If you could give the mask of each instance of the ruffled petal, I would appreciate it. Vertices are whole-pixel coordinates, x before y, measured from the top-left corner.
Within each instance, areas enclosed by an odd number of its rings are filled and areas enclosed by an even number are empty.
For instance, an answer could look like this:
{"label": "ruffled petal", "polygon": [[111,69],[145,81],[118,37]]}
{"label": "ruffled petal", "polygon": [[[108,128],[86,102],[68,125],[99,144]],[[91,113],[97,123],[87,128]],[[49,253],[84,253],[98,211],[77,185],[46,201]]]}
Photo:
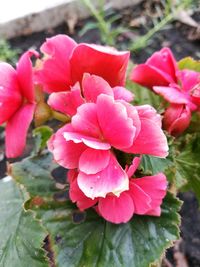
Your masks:
{"label": "ruffled petal", "polygon": [[125,82],[125,76],[130,54],[128,51],[119,52],[109,47],[105,47],[97,45],[91,45],[82,43],[78,45],[74,50],[70,60],[71,66],[72,81],[74,83],[78,81],[81,82],[84,73],[94,74],[101,77],[109,83],[111,87],[118,86],[123,86]]}
{"label": "ruffled petal", "polygon": [[160,115],[160,114],[157,113],[156,109],[149,105],[140,105],[142,106],[137,106],[135,107],[138,112],[140,120],[141,119],[149,119],[155,123],[161,128],[162,124],[162,119]]}
{"label": "ruffled petal", "polygon": [[84,210],[89,208],[93,206],[97,203],[98,199],[94,199],[94,200],[85,196],[83,192],[82,192],[78,186],[77,181],[77,179],[75,179],[70,185],[69,193],[70,199],[75,203],[76,201],[76,204],[81,211],[85,211]]}
{"label": "ruffled petal", "polygon": [[75,131],[87,136],[96,138],[100,138],[103,136],[102,135],[99,124],[97,114],[97,107],[95,103],[86,103],[82,105],[77,109],[77,112],[75,116],[74,115],[71,122],[73,127],[73,128]]}
{"label": "ruffled petal", "polygon": [[121,86],[117,86],[113,88],[114,98],[115,100],[120,99],[118,100],[123,100],[127,102],[129,102],[133,101],[134,97],[134,94],[125,88]]}
{"label": "ruffled petal", "polygon": [[141,161],[141,157],[135,157],[133,160],[131,165],[127,168],[126,172],[129,178],[132,177],[135,172],[139,166]]}
{"label": "ruffled petal", "polygon": [[145,119],[141,119],[141,130],[138,136],[134,141],[132,146],[128,149],[126,149],[126,152],[129,152],[137,154],[146,154],[159,157],[166,157],[168,154],[168,146],[166,137],[163,132],[159,125],[157,125],[154,121],[147,119],[143,118]]}
{"label": "ruffled petal", "polygon": [[35,104],[25,104],[25,105],[21,107],[7,123],[6,128],[6,137],[5,141],[6,145],[6,155],[8,158],[12,158],[20,156],[22,154],[26,144],[26,138],[28,130],[28,129],[33,118],[33,116],[35,108]]}
{"label": "ruffled petal", "polygon": [[70,141],[70,140],[77,144],[79,143],[83,143],[87,146],[91,148],[103,150],[107,150],[111,148],[110,144],[106,142],[104,142],[96,138],[86,136],[82,134],[71,132],[65,132],[63,135],[66,141]]}
{"label": "ruffled petal", "polygon": [[82,154],[79,161],[79,170],[87,174],[95,174],[101,171],[106,168],[109,162],[110,158],[110,152],[107,150],[97,150],[89,148],[82,153]]}
{"label": "ruffled petal", "polygon": [[148,176],[136,179],[133,179],[134,183],[144,191],[151,199],[151,204],[150,202],[151,207],[152,208],[145,213],[148,215],[160,216],[160,212],[161,212],[160,206],[166,194],[167,188],[167,181],[166,177],[163,173],[159,173],[159,174],[152,176]]}
{"label": "ruffled petal", "polygon": [[82,143],[77,144],[72,141],[66,141],[63,135],[66,131],[71,130],[71,125],[67,124],[56,132],[49,140],[48,143],[48,149],[53,153],[54,159],[54,160],[62,166],[66,168],[71,169],[78,168],[79,163],[79,159],[81,155],[83,152],[87,147]]}
{"label": "ruffled petal", "polygon": [[95,103],[97,98],[100,94],[104,94],[108,95],[113,96],[113,91],[109,84],[102,78],[95,75],[85,74],[84,74],[82,82],[83,93],[85,98],[87,102],[93,102]]}
{"label": "ruffled petal", "polygon": [[43,85],[44,90],[48,93],[63,91],[70,90],[70,85],[74,85],[71,82],[71,71],[69,59],[71,54],[73,50],[77,45],[75,41],[66,35],[60,34],[50,38],[47,38],[46,42],[42,45],[40,49],[45,55],[44,59],[41,61],[41,65],[35,72],[35,81]]}
{"label": "ruffled petal", "polygon": [[99,199],[98,210],[102,217],[106,219],[106,220],[116,224],[128,222],[132,217],[134,213],[134,206],[133,201],[129,194],[126,192],[122,192],[119,197],[113,196],[115,195],[109,195],[105,197],[107,198],[101,198]]}
{"label": "ruffled petal", "polygon": [[199,83],[200,83],[200,73],[198,72],[197,72],[190,70],[183,70],[181,71],[177,71],[176,74],[179,79],[180,79],[183,91],[188,92]]}
{"label": "ruffled petal", "polygon": [[120,149],[125,148],[131,146],[134,136],[135,136],[136,128],[133,124],[133,120],[132,119],[128,117],[126,108],[122,103],[115,101],[112,97],[105,95],[100,95],[97,100],[97,114],[100,127],[102,131],[103,136],[110,144],[116,148]]}
{"label": "ruffled petal", "polygon": [[161,95],[164,99],[170,103],[179,104],[185,104],[190,103],[189,96],[188,94],[188,96],[181,91],[182,90],[177,90],[177,89],[170,86],[171,87],[168,87],[154,86],[153,89],[157,94]]}
{"label": "ruffled petal", "polygon": [[30,59],[31,56],[33,55],[37,57],[40,55],[35,51],[26,51],[21,57],[17,65],[17,69],[16,69],[18,76],[20,87],[21,92],[24,97],[31,103],[33,103],[35,100],[35,96],[33,82],[33,74],[32,63]]}
{"label": "ruffled petal", "polygon": [[68,115],[72,116],[76,114],[77,110],[77,109],[80,105],[84,103],[84,101],[82,97],[80,92],[80,88],[76,88],[71,91],[65,92],[52,93],[49,97],[48,101],[48,105],[49,105],[55,110],[65,114]]}
{"label": "ruffled petal", "polygon": [[134,182],[135,179],[131,179],[130,181],[129,188],[129,194],[131,197],[133,201],[135,209],[135,213],[141,215],[142,215],[151,210],[151,201],[152,201],[149,195],[147,194],[136,184]]}
{"label": "ruffled petal", "polygon": [[128,177],[126,173],[121,167],[114,156],[112,155],[111,154],[109,163],[107,167],[100,172],[92,175],[88,175],[82,172],[79,173],[78,178],[78,185],[79,187],[87,197],[94,199],[96,197],[104,197],[109,193],[111,192],[116,195],[119,196],[121,192],[122,192],[128,189]]}

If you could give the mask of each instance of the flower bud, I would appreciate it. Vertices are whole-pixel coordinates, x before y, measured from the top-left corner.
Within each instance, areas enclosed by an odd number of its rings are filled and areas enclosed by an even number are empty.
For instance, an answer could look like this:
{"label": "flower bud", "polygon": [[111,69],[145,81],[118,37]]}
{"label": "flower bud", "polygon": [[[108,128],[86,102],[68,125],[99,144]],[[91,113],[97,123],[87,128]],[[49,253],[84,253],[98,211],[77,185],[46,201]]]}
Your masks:
{"label": "flower bud", "polygon": [[187,127],[189,126],[191,118],[191,114],[190,110],[188,106],[183,104],[171,104],[166,110],[164,115],[163,124],[164,129],[168,131],[171,135],[176,136],[177,136],[184,132]]}

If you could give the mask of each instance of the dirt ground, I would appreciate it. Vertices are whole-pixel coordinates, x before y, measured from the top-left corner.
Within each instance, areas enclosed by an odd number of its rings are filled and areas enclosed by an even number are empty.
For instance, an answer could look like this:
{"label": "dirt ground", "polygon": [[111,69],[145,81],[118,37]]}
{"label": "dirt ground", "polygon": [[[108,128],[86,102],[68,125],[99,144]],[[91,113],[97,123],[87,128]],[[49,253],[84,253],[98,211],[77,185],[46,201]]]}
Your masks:
{"label": "dirt ground", "polygon": [[[182,220],[181,227],[181,240],[176,244],[174,248],[169,249],[167,253],[167,257],[163,265],[167,267],[200,267],[200,213],[196,198],[192,192],[188,192],[180,194],[180,199],[184,201],[181,211]],[[132,59],[136,64],[144,62],[154,51],[158,50],[164,46],[169,46],[178,60],[187,56],[191,56],[197,59],[200,59],[200,36],[193,27],[184,24],[180,22],[175,22],[167,26],[167,28],[157,33],[146,48],[132,54]],[[35,33],[29,36],[23,36],[10,40],[10,43],[13,48],[19,48],[23,51],[33,48],[38,50],[40,46],[44,41],[46,37],[52,36],[56,34],[61,33],[70,35],[78,42],[100,43],[99,33],[98,30],[91,30],[82,36],[79,36],[79,32],[86,23],[93,21],[93,19],[86,19],[88,20],[76,21],[74,29],[72,29],[73,34],[69,34],[69,29],[67,24],[65,23],[53,29],[49,29],[43,32]],[[146,27],[151,26],[151,14],[148,16],[145,15],[147,10],[151,10],[152,14],[154,14],[154,1],[144,1],[143,3],[133,8],[125,9],[121,11],[121,18],[116,23],[116,27],[120,25],[125,26],[130,26],[131,23],[134,23],[135,18],[146,16],[146,25],[136,25],[138,26],[129,32],[121,35],[117,38],[117,44],[123,48],[129,43],[134,42],[135,38],[146,32]],[[1,179],[5,175],[6,169],[6,160],[3,155],[3,133],[0,129],[0,175]],[[194,19],[200,22],[200,13],[196,12],[193,16]]]}

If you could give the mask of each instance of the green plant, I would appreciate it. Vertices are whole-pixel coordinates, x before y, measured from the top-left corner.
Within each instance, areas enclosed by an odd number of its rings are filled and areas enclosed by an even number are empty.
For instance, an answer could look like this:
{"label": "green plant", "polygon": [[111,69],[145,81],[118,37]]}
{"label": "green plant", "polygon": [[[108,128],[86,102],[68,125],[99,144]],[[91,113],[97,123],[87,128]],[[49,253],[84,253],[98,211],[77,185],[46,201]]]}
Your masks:
{"label": "green plant", "polygon": [[149,42],[156,33],[162,30],[171,22],[175,19],[178,13],[182,10],[193,8],[197,5],[196,1],[190,0],[183,0],[185,1],[179,0],[175,1],[171,0],[166,0],[162,1],[162,5],[163,3],[164,10],[158,10],[161,15],[160,17],[152,20],[153,25],[154,25],[151,29],[147,29],[147,33],[142,36],[137,38],[135,42],[128,47],[132,51],[136,51],[141,49],[145,47],[149,44]]}
{"label": "green plant", "polygon": [[12,49],[7,41],[3,40],[0,40],[0,61],[6,61],[12,64],[15,64],[17,60],[18,53],[21,52],[17,49]]}
{"label": "green plant", "polygon": [[121,15],[114,15],[110,14],[110,18],[106,18],[106,15],[105,0],[100,0],[99,3],[98,10],[94,5],[91,0],[82,0],[82,1],[87,7],[96,21],[97,22],[90,22],[85,25],[85,27],[78,33],[81,35],[85,34],[88,30],[95,29],[99,29],[100,33],[101,42],[104,44],[111,45],[109,46],[114,46],[116,42],[116,37],[127,30],[121,26],[116,28],[113,27],[113,23],[119,19]]}

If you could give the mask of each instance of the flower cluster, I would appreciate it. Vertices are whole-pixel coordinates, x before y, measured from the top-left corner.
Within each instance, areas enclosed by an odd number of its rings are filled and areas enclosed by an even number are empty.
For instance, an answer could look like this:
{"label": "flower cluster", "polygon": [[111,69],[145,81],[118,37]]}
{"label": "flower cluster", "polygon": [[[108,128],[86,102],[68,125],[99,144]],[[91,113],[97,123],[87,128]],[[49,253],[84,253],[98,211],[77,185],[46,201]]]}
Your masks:
{"label": "flower cluster", "polygon": [[160,95],[167,101],[170,103],[164,114],[163,125],[166,130],[172,135],[176,136],[179,135],[189,126],[191,118],[191,112],[199,110],[200,106],[200,73],[198,72],[186,69],[182,70],[179,70],[178,65],[172,53],[169,48],[162,48],[159,52],[155,52],[146,62],[135,67],[132,71],[131,76],[131,80],[142,85],[147,87],[151,89],[156,93]]}
{"label": "flower cluster", "polygon": [[[166,138],[161,127],[161,117],[154,108],[148,105],[134,106],[130,103],[134,98],[133,94],[125,88],[126,73],[129,57],[129,51],[118,52],[113,48],[87,44],[78,44],[68,36],[58,35],[47,40],[41,47],[41,51],[45,55],[36,61],[36,68],[32,68],[30,57],[33,53],[38,58],[37,52],[26,52],[21,58],[15,71],[9,64],[0,63],[0,101],[1,123],[7,122],[6,131],[6,153],[8,157],[15,157],[20,155],[24,149],[27,130],[32,120],[37,100],[34,91],[34,86],[39,85],[49,95],[48,104],[51,109],[66,115],[70,120],[53,135],[48,142],[48,147],[57,163],[68,169],[68,179],[70,186],[70,197],[77,205],[81,211],[93,206],[100,216],[113,223],[120,223],[129,221],[134,214],[160,216],[161,212],[160,206],[166,193],[167,183],[165,175],[161,173],[151,176],[137,177],[137,170],[143,154],[165,158],[168,154],[168,147]],[[162,93],[168,85],[178,92],[177,75],[177,66],[170,53],[167,49],[166,56],[170,66],[166,65],[166,71],[158,70],[149,63],[143,66],[149,70],[144,72],[140,70],[141,66],[137,67],[132,74],[132,79],[137,76],[141,81],[136,81],[142,83],[142,73],[154,76],[159,75],[161,83],[150,84],[156,92]],[[192,100],[185,94],[184,102],[177,103],[192,110],[196,108],[193,98],[197,97],[192,86]],[[156,62],[162,60],[162,52],[160,58]],[[176,87],[172,87],[172,83],[176,83]],[[149,80],[147,76],[145,83]]]}

